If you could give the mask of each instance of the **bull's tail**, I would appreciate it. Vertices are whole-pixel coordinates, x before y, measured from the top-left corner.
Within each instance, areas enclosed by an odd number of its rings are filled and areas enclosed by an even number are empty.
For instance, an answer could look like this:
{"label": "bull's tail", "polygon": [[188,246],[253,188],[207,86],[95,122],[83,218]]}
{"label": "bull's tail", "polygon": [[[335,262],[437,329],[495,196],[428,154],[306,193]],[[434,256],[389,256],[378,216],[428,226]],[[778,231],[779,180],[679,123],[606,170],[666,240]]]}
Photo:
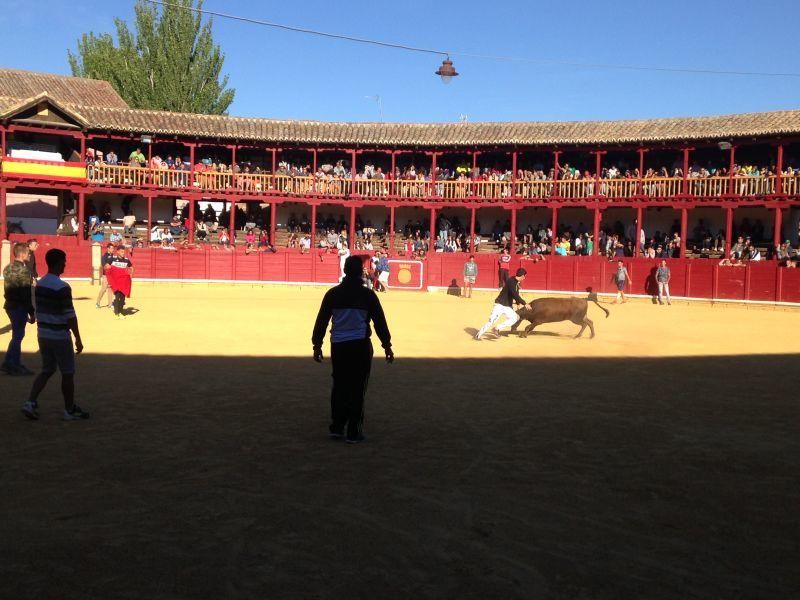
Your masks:
{"label": "bull's tail", "polygon": [[589,299],[594,303],[602,310],[606,313],[606,317],[607,319],[610,314],[610,312],[597,301],[596,297],[592,298]]}

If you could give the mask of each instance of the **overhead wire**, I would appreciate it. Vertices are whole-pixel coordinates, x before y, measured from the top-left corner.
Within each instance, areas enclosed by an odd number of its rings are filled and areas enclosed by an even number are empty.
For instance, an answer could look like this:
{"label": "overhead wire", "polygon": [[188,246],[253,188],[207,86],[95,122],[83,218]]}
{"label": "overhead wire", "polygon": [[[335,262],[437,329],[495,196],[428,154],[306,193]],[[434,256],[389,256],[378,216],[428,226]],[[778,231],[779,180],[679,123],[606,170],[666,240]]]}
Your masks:
{"label": "overhead wire", "polygon": [[707,75],[800,78],[800,73],[726,70],[703,68],[665,67],[604,63],[600,63],[507,56],[443,50],[419,47],[401,43],[390,42],[294,26],[248,17],[180,4],[166,0],[147,0],[148,2],[165,7],[184,9],[205,15],[293,32],[389,48],[448,57],[459,57],[502,62],[511,62],[594,69],[620,70]]}

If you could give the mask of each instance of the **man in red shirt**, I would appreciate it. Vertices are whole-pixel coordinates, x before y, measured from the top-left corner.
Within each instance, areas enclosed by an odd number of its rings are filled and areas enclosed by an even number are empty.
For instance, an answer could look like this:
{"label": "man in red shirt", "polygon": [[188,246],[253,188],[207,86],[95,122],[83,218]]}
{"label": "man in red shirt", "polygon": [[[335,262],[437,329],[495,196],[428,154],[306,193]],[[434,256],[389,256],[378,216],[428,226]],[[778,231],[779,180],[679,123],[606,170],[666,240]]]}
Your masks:
{"label": "man in red shirt", "polygon": [[509,270],[511,259],[512,258],[507,248],[504,247],[502,250],[498,260],[499,287],[502,288],[504,287],[509,278]]}

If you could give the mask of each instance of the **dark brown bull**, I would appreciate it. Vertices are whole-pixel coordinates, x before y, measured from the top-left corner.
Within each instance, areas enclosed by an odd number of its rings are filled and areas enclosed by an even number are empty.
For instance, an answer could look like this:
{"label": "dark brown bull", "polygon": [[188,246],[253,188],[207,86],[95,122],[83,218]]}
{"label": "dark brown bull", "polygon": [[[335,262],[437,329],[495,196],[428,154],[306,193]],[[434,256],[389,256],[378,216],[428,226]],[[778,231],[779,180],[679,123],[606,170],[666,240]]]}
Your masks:
{"label": "dark brown bull", "polygon": [[595,295],[590,295],[588,299],[571,297],[565,298],[544,298],[535,300],[530,303],[530,309],[523,307],[516,312],[521,319],[512,326],[511,330],[515,331],[524,319],[531,323],[520,333],[520,337],[526,337],[535,327],[544,323],[557,322],[568,320],[582,327],[575,338],[580,337],[588,325],[591,332],[591,338],[595,337],[593,322],[587,316],[588,302],[592,301],[606,313],[606,319],[610,312],[598,303]]}

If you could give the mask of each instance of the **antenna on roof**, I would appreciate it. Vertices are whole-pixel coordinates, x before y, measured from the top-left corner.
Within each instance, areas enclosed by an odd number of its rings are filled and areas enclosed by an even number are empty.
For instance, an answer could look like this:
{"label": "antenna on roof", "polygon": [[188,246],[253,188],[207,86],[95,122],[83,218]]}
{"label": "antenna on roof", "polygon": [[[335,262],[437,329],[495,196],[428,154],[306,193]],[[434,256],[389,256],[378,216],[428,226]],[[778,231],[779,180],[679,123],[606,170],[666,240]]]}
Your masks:
{"label": "antenna on roof", "polygon": [[380,122],[383,122],[383,116],[382,103],[381,96],[377,94],[373,96],[365,96],[366,99],[368,99],[372,100],[376,102],[378,106]]}
{"label": "antenna on roof", "polygon": [[462,123],[467,123],[469,119],[468,115],[462,113],[462,114],[459,115],[459,122]]}

